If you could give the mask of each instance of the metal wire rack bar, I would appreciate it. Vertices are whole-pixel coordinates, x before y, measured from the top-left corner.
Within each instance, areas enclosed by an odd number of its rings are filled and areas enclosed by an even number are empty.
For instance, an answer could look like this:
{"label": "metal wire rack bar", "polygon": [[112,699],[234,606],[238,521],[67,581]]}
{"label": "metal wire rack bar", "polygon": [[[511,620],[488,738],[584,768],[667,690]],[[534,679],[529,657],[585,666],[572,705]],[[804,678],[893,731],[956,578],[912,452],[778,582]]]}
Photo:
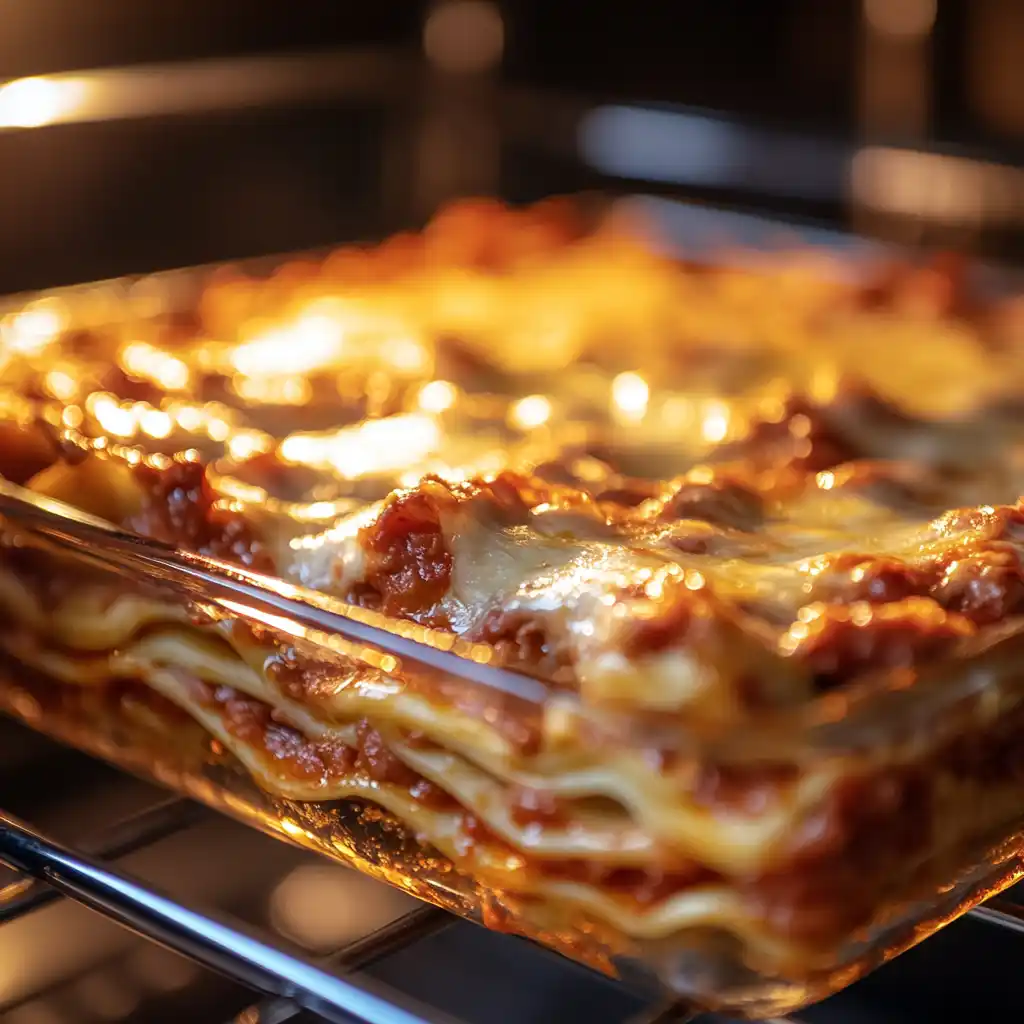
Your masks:
{"label": "metal wire rack bar", "polygon": [[[89,862],[85,856],[66,849],[0,812],[0,861],[26,874],[0,890],[0,926],[67,896],[127,926],[143,937],[170,947],[203,965],[256,989],[269,989],[254,982],[243,956],[252,938],[239,928],[232,937],[237,946],[225,945],[212,950],[203,938],[190,949],[167,939],[159,920],[153,921],[150,908],[165,897],[122,875]],[[338,971],[355,972],[440,930],[451,922],[450,915],[426,904],[315,964],[277,950],[277,955],[299,962],[305,970],[321,971],[330,980]],[[115,861],[187,828],[209,811],[185,798],[171,798],[116,823],[82,845],[90,854]],[[391,1024],[443,1024],[445,1018],[435,1012],[418,1010],[420,1017],[397,1016],[404,1009],[396,1002],[392,1016],[354,1018],[346,1003],[335,1007],[342,1016],[336,1016],[319,1002],[313,1003],[294,987],[294,979],[284,972],[278,975],[275,993],[240,1013],[232,1024],[285,1024],[307,1008],[330,1020],[384,1020]],[[670,1000],[657,1005],[626,1024],[683,1024],[694,1015]],[[67,880],[67,859],[127,883],[116,892],[116,905],[110,906],[110,893],[102,890],[103,879],[86,872]],[[18,851],[25,835],[33,838],[35,864]],[[221,924],[211,917],[203,917],[204,936]],[[197,914],[178,905],[179,914]],[[311,985],[305,995],[318,995]],[[235,961],[226,969],[225,957]]]}
{"label": "metal wire rack bar", "polygon": [[119,871],[70,850],[5,814],[0,813],[0,862],[49,885],[86,906],[164,946],[265,995],[284,998],[337,1024],[453,1024],[449,1017],[416,1004],[400,993],[384,990],[368,981],[331,974],[302,956],[271,945],[237,923],[189,908]]}
{"label": "metal wire rack bar", "polygon": [[[352,971],[359,970],[436,932],[451,922],[451,918],[444,911],[424,905],[346,947],[338,953],[325,959],[324,964]],[[301,1010],[292,1000],[280,998],[264,1000],[245,1010],[235,1018],[234,1024],[283,1024],[298,1014]]]}
{"label": "metal wire rack bar", "polygon": [[1024,935],[1024,907],[1005,897],[998,897],[989,901],[984,905],[970,910],[970,916],[977,920]]}
{"label": "metal wire rack bar", "polygon": [[[146,809],[115,824],[103,833],[98,842],[84,845],[86,854],[112,860],[118,860],[187,828],[207,812],[202,806],[183,798],[173,798]],[[44,882],[30,877],[22,877],[0,889],[0,925],[12,921],[61,898],[61,892]]]}

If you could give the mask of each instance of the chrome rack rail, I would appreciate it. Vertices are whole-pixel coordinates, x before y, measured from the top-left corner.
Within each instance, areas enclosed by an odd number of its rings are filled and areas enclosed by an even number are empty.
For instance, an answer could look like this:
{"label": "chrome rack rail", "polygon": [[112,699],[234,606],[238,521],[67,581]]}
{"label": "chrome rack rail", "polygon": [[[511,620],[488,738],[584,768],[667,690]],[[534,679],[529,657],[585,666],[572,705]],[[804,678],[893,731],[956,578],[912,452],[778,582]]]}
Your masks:
{"label": "chrome rack rail", "polygon": [[[0,924],[16,919],[64,895],[143,936],[276,1001],[265,1006],[295,1012],[304,1008],[335,1024],[454,1024],[451,1019],[366,979],[352,977],[355,962],[328,971],[299,954],[268,943],[240,923],[183,904],[99,860],[60,844],[0,811],[0,861],[24,876],[0,890]],[[115,857],[138,850],[188,826],[201,811],[187,800],[171,800],[119,824],[96,842],[95,848]],[[380,933],[353,954],[357,959],[423,934],[430,921],[444,912],[427,911],[407,916],[391,934]],[[248,1019],[263,1021],[270,1018],[260,1015]],[[275,1019],[287,1019],[278,1012]]]}
{"label": "chrome rack rail", "polygon": [[[188,800],[173,797],[109,827],[93,841],[83,844],[94,856],[60,844],[0,810],[0,861],[21,875],[0,889],[0,926],[23,917],[65,896],[130,929],[136,934],[184,956],[203,967],[223,975],[265,997],[238,1016],[233,1024],[284,1024],[305,1009],[336,1024],[455,1024],[448,1015],[416,1003],[397,991],[354,975],[363,967],[437,931],[451,919],[445,911],[424,905],[319,964],[262,938],[240,923],[214,913],[190,907],[128,875],[110,863],[185,829],[209,812]],[[693,1013],[669,1001],[624,1024],[679,1024],[692,1019]]]}

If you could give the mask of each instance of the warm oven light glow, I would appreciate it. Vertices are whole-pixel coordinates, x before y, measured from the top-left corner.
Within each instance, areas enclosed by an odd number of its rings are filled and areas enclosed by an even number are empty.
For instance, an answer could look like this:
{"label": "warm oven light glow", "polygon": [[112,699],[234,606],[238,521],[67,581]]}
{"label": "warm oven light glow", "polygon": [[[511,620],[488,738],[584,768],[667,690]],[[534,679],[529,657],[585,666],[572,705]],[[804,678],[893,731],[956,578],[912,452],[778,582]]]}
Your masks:
{"label": "warm oven light glow", "polygon": [[288,375],[278,375],[249,377],[238,375],[231,381],[231,388],[241,399],[252,404],[266,404],[300,406],[307,404],[312,398],[312,388],[308,379],[304,376]]}
{"label": "warm oven light glow", "polygon": [[343,349],[343,333],[341,325],[325,317],[314,317],[287,327],[273,329],[235,348],[233,362],[238,372],[246,377],[258,377],[281,373],[293,375],[307,373],[340,360]]}
{"label": "warm oven light glow", "polygon": [[516,402],[510,410],[509,419],[512,425],[524,430],[534,429],[544,425],[549,419],[552,413],[552,406],[550,401],[545,395],[530,395]]}
{"label": "warm oven light glow", "polygon": [[[297,507],[329,509],[343,497],[438,474],[456,481],[551,463],[553,452],[601,451],[607,441],[639,456],[652,447],[684,470],[694,455],[742,437],[754,422],[783,417],[798,366],[801,391],[816,403],[831,402],[845,380],[861,380],[888,400],[940,414],[1000,389],[1000,364],[976,342],[972,323],[937,316],[948,290],[940,276],[920,277],[899,301],[910,313],[884,316],[860,303],[848,278],[811,272],[807,262],[699,270],[661,255],[609,222],[586,234],[546,212],[509,210],[491,202],[467,202],[444,212],[421,235],[398,238],[376,248],[357,247],[286,261],[266,277],[223,267],[204,281],[198,303],[180,319],[171,316],[180,293],[159,278],[134,283],[131,292],[157,298],[117,328],[117,287],[27,302],[20,310],[0,313],[0,365],[11,385],[46,407],[31,413],[86,445],[171,451],[194,446],[206,461],[245,462],[272,453],[288,467],[266,492]],[[601,456],[574,459],[573,474],[600,473]],[[928,348],[896,339],[927,332]],[[246,471],[260,474],[275,461],[271,456]],[[885,359],[864,357],[867,349],[885,352]],[[729,383],[723,391],[715,382],[721,370]],[[55,345],[73,324],[75,336]],[[252,482],[239,471],[238,487]]]}
{"label": "warm oven light glow", "polygon": [[39,353],[57,339],[65,324],[64,312],[58,304],[42,302],[30,306],[0,322],[0,348],[22,355],[33,355]]}
{"label": "warm oven light glow", "polygon": [[730,408],[726,403],[719,401],[709,402],[705,410],[701,425],[701,433],[705,441],[712,443],[718,443],[722,441],[728,436],[730,428]]}
{"label": "warm oven light glow", "polygon": [[75,78],[61,77],[31,77],[9,81],[0,87],[0,128],[35,128],[58,122],[76,112],[85,98],[86,90],[84,81]]}
{"label": "warm oven light glow", "polygon": [[442,380],[434,380],[423,386],[418,394],[417,405],[425,412],[439,414],[453,407],[457,401],[458,395],[456,387],[448,381]]}
{"label": "warm oven light glow", "polygon": [[420,414],[406,414],[366,422],[331,433],[320,434],[296,433],[289,436],[280,444],[279,455],[287,462],[318,468],[333,468],[342,478],[351,479],[392,472],[426,459],[437,451],[442,441],[441,427],[433,417]]}
{"label": "warm oven light glow", "polygon": [[145,342],[134,342],[125,346],[120,355],[121,365],[129,375],[150,381],[167,391],[180,391],[188,388],[190,381],[190,373],[188,365],[180,359]]}
{"label": "warm oven light glow", "polygon": [[72,373],[59,368],[55,368],[46,373],[44,380],[44,386],[47,392],[59,400],[65,402],[71,401],[78,392],[78,383]]}
{"label": "warm oven light glow", "polygon": [[266,327],[230,349],[225,371],[233,375],[232,390],[250,403],[303,405],[313,397],[307,378],[318,374],[351,372],[371,365],[407,378],[427,375],[431,367],[432,356],[429,348],[402,319],[384,310],[370,308],[340,299],[323,298],[312,303],[295,319]]}
{"label": "warm oven light glow", "polygon": [[625,372],[617,376],[612,383],[612,400],[615,412],[619,418],[629,421],[641,421],[646,414],[650,393],[649,386],[642,376],[632,372]]}
{"label": "warm oven light glow", "polygon": [[96,419],[103,430],[109,434],[121,438],[131,438],[137,430],[136,420],[131,411],[122,407],[113,395],[101,393],[90,394],[87,404],[87,411]]}

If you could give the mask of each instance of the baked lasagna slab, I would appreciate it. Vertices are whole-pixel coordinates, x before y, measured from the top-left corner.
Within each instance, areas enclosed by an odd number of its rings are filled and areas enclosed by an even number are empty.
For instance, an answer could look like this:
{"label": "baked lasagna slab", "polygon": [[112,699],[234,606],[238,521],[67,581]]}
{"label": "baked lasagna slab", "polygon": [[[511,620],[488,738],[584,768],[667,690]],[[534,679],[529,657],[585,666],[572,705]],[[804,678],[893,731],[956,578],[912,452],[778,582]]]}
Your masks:
{"label": "baked lasagna slab", "polygon": [[10,480],[149,538],[301,587],[405,636],[460,650],[533,681],[532,699],[403,671],[400,660],[215,603],[184,603],[153,580],[98,572],[41,546],[11,519],[0,555],[1,646],[10,660],[76,694],[127,695],[170,723],[190,720],[270,793],[297,803],[370,803],[541,927],[595,929],[612,950],[721,949],[753,976],[797,982],[838,971],[908,908],[948,890],[979,850],[1010,834],[1024,809],[1024,589],[1017,305],[973,292],[964,269],[943,264],[849,270],[807,258],[708,267],[668,259],[609,225],[583,225],[560,207],[513,211],[489,204],[460,204],[418,236],[286,264],[269,277],[219,270],[183,313],[157,290],[84,328],[70,299],[35,300],[4,319],[1,471]]}

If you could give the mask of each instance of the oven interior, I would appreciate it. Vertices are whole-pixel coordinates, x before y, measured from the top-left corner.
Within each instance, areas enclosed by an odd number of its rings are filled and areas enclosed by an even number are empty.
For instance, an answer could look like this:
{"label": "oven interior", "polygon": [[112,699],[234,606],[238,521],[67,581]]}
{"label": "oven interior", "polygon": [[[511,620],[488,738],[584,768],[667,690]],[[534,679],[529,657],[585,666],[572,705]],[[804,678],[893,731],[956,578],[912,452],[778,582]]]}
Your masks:
{"label": "oven interior", "polygon": [[[152,47],[128,66],[54,76],[43,86],[0,93],[0,161],[14,187],[0,191],[0,218],[7,242],[0,256],[0,283],[9,292],[385,235],[421,223],[443,200],[459,194],[497,194],[514,201],[595,189],[639,198],[669,238],[697,250],[726,241],[762,248],[796,239],[848,252],[885,245],[952,245],[1010,265],[1024,252],[1013,214],[1020,186],[1010,159],[921,140],[903,127],[900,144],[863,146],[852,131],[832,133],[781,127],[761,110],[720,112],[678,105],[653,105],[520,81],[500,82],[488,62],[467,57],[460,35],[477,25],[477,49],[488,46],[487,23],[469,21],[446,42],[436,23],[432,59],[417,51],[423,21],[411,18],[400,45],[384,30],[370,31],[366,45],[309,51],[315,28],[296,33],[293,52],[266,57],[212,52],[199,61]],[[193,960],[155,945],[145,913],[128,899],[118,909],[136,913],[133,932],[7,868],[0,878],[0,1015],[13,1023],[91,1021],[178,1021],[393,1020],[650,1022],[690,1019],[688,1008],[667,1006],[628,979],[618,984],[513,937],[486,932],[367,879],[245,829],[5,721],[0,723],[0,809],[81,853],[128,872],[187,907],[245,923],[268,946],[290,948],[325,972],[377,984],[396,1015],[359,1016],[343,998],[310,1012],[324,991],[312,975],[216,958],[202,942],[186,942]],[[1011,892],[798,1018],[823,1024],[1008,1019],[1019,999],[1013,966],[1024,951],[1024,915]],[[40,874],[59,866],[55,857],[36,849]],[[2,828],[1,860],[16,848]],[[261,996],[259,983],[289,995]]]}

